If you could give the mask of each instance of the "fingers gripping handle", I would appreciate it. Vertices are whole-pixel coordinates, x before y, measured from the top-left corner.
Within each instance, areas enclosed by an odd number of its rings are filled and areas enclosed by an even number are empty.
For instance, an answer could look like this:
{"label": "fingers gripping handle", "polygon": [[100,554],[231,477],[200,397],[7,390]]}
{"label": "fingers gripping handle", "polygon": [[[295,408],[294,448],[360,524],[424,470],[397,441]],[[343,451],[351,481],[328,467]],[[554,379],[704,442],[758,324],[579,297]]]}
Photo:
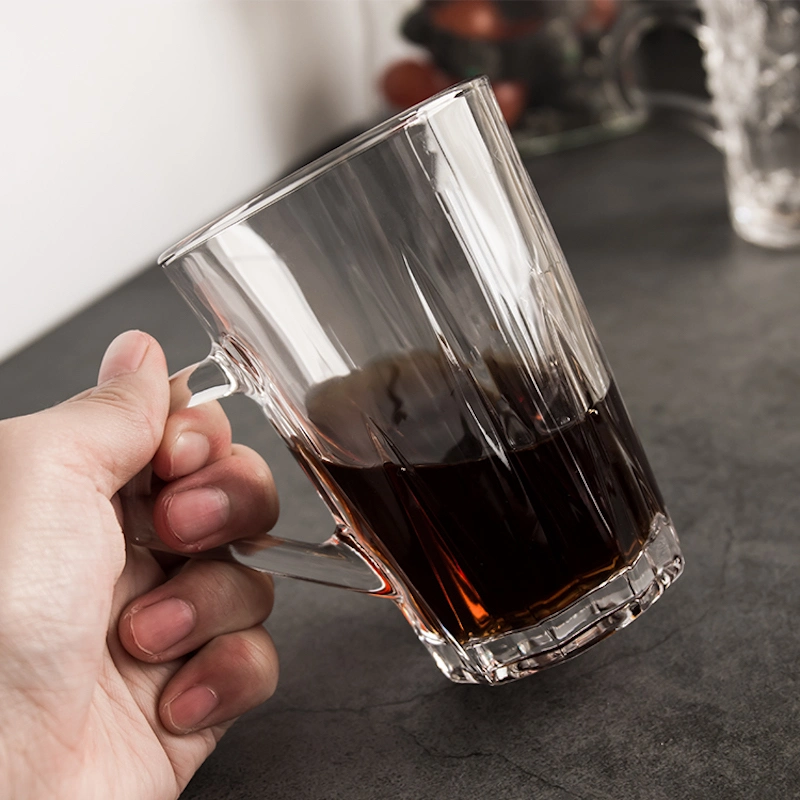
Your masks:
{"label": "fingers gripping handle", "polygon": [[[228,559],[252,569],[364,592],[384,594],[389,591],[388,581],[353,544],[345,541],[346,531],[339,529],[321,545],[283,539],[264,533],[260,536],[236,542],[192,557]],[[170,413],[233,394],[243,389],[235,369],[221,349],[215,347],[209,357],[175,374],[170,380],[171,392]],[[149,465],[119,491],[124,533],[129,542],[155,550],[169,551],[155,532],[153,520],[154,505],[164,483],[157,478]]]}

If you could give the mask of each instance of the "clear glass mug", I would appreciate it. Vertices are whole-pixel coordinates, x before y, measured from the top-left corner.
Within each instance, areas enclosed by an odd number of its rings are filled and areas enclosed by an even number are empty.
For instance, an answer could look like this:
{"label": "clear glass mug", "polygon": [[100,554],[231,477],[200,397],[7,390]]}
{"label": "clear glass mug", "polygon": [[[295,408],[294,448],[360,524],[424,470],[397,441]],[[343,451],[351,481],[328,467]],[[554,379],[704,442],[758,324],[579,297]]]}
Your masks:
{"label": "clear glass mug", "polygon": [[[160,258],[165,270],[214,341],[209,358],[173,377],[174,408],[242,391],[260,405],[327,504],[336,522],[335,534],[322,545],[283,540],[268,534],[228,547],[224,556],[256,569],[385,596],[395,601],[443,672],[454,681],[492,684],[518,678],[568,658],[633,620],[654,602],[681,572],[683,563],[674,529],[548,221],[518,156],[486,78],[453,87],[343,146],[187,238]],[[146,474],[127,487],[123,501],[127,534],[140,544],[154,544]]]}
{"label": "clear glass mug", "polygon": [[[728,202],[733,229],[746,241],[769,248],[790,248],[800,245],[800,0],[699,0],[703,23],[679,7],[667,3],[630,6],[624,22],[615,30],[616,82],[633,108],[648,108],[671,112],[717,147],[725,154]],[[662,24],[674,24],[692,33],[702,46],[711,102],[675,94],[656,94],[638,87],[632,61],[644,33]]]}

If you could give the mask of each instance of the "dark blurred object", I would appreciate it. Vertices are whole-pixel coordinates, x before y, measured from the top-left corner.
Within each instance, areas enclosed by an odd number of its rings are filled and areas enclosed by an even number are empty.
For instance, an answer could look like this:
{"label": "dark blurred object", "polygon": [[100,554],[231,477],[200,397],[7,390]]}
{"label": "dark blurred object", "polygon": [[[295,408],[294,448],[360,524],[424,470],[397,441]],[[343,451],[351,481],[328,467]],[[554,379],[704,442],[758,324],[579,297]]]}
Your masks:
{"label": "dark blurred object", "polygon": [[[610,73],[609,88],[618,93],[618,98],[630,107],[642,109],[651,122],[679,127],[692,131],[714,144],[717,137],[717,127],[708,94],[701,41],[704,27],[702,16],[696,3],[689,0],[639,0],[625,4],[618,22],[611,31],[608,48]],[[721,0],[726,4],[735,0]]]}
{"label": "dark blurred object", "polygon": [[[506,120],[513,131],[519,148],[525,155],[556,150],[637,130],[648,116],[642,109],[632,108],[617,85],[615,45],[620,27],[640,3],[626,0],[425,0],[404,22],[402,32],[407,39],[427,49],[429,61],[406,60],[390,66],[382,78],[382,90],[388,102],[400,109],[414,105],[453,83],[485,73],[491,81]],[[699,49],[682,31],[664,29],[648,34],[646,45],[653,50],[642,58],[642,85],[648,85],[676,72],[670,60],[676,35],[699,65]],[[702,86],[702,70],[692,66],[691,75],[699,74]],[[661,7],[672,4],[667,0],[657,0]]]}
{"label": "dark blurred object", "polygon": [[[651,29],[643,38],[638,50],[638,60],[639,79],[642,85],[655,92],[688,94],[705,99],[709,98],[703,64],[702,50],[696,37],[685,28],[671,22],[669,16],[662,13],[661,24]],[[694,2],[686,1],[652,0],[647,2],[639,1],[630,5],[639,7],[646,13],[651,7],[661,12],[667,7],[701,20],[701,15]]]}

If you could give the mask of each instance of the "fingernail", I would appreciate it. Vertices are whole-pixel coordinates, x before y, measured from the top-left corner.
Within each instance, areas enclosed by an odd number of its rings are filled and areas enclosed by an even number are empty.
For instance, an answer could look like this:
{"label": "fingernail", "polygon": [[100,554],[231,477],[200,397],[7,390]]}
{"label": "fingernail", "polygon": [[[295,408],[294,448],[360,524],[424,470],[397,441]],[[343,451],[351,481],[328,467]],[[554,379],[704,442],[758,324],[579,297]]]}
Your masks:
{"label": "fingernail", "polygon": [[150,655],[162,653],[185,638],[195,628],[196,616],[194,608],[183,600],[172,597],[134,611],[130,615],[130,628],[133,639],[141,650]]}
{"label": "fingernail", "polygon": [[133,330],[122,333],[115,338],[108,347],[102,360],[98,375],[98,385],[103,383],[122,374],[135,372],[140,366],[149,347],[150,341],[148,337],[140,331]]}
{"label": "fingernail", "polygon": [[170,474],[173,478],[187,475],[198,470],[206,464],[210,453],[210,443],[207,437],[200,433],[191,431],[187,431],[180,434],[172,447],[170,465]]}
{"label": "fingernail", "polygon": [[186,544],[194,544],[221,529],[228,519],[230,512],[230,503],[227,495],[221,490],[215,487],[203,487],[173,494],[166,502],[166,517],[170,528],[177,539]]}
{"label": "fingernail", "polygon": [[219,704],[219,699],[215,692],[206,686],[195,685],[179,694],[166,704],[164,708],[165,713],[176,730],[187,733],[199,728],[201,724]]}

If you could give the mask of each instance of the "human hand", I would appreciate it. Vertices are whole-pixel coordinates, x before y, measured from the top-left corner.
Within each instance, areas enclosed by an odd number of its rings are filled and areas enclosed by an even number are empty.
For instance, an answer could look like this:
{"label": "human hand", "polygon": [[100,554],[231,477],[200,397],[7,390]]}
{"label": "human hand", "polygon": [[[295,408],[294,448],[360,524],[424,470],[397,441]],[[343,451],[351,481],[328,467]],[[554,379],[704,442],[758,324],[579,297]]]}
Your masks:
{"label": "human hand", "polygon": [[216,402],[168,415],[169,391],[166,363],[159,344],[145,333],[129,332],[115,339],[103,359],[96,388],[43,412],[0,422],[0,697],[0,796],[9,798],[154,799],[176,798],[235,717],[271,696],[277,682],[277,654],[262,624],[272,608],[272,579],[232,564],[207,559],[168,564],[142,548],[125,544],[119,521],[115,493],[151,461],[156,474],[167,482],[156,503],[156,528],[167,546],[182,552],[196,552],[270,528],[277,516],[278,502],[269,470],[257,453],[231,443],[230,426]]}

